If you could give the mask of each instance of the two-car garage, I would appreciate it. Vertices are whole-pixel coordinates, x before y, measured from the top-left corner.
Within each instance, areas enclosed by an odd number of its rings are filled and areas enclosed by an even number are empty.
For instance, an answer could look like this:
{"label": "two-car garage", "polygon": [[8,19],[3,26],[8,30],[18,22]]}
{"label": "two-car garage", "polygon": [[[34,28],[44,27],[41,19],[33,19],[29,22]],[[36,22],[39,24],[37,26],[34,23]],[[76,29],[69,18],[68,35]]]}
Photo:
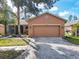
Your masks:
{"label": "two-car garage", "polygon": [[43,14],[34,18],[29,20],[28,23],[28,35],[31,37],[46,37],[50,36],[53,37],[57,37],[64,36],[64,25],[65,21],[62,19],[56,16],[52,15],[48,13],[44,13],[46,14]]}
{"label": "two-car garage", "polygon": [[60,36],[60,26],[59,25],[55,25],[51,24],[52,25],[34,25],[33,28],[33,36],[42,36],[40,37],[45,36]]}

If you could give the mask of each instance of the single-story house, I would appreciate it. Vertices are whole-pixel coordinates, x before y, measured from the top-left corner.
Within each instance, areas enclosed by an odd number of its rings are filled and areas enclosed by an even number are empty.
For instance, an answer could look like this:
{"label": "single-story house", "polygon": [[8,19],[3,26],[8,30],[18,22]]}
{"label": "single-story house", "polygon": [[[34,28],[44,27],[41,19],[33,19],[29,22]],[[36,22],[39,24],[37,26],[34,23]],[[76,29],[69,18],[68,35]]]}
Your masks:
{"label": "single-story house", "polygon": [[70,31],[71,33],[72,29],[72,26],[77,23],[78,23],[79,20],[75,20],[73,21],[69,21],[65,23],[65,31]]}
{"label": "single-story house", "polygon": [[[77,24],[79,22],[79,20],[68,21],[67,23],[65,23],[65,32],[70,32],[71,33],[73,32],[73,25]],[[78,33],[79,32],[79,29],[78,32],[75,33]],[[77,30],[76,31],[77,31]]]}
{"label": "single-story house", "polygon": [[[7,31],[8,35],[13,34],[18,34],[18,25],[16,24],[8,24],[7,27]],[[28,22],[27,24],[26,20],[20,20],[20,30],[21,34],[27,34],[28,28]]]}
{"label": "single-story house", "polygon": [[3,35],[4,33],[4,25],[2,24],[0,24],[0,34]]}
{"label": "single-story house", "polygon": [[[38,16],[27,20],[28,21],[24,20],[20,20],[20,26],[21,34],[26,34],[30,37],[45,37],[43,36],[49,37],[47,36],[51,37],[49,36],[56,37],[63,37],[64,35],[64,28],[65,20],[57,16],[53,15],[49,13],[45,13],[43,14],[42,14]],[[7,32],[9,35],[14,34],[18,34],[18,25],[17,24],[13,25],[15,24],[8,24],[7,27]],[[4,26],[1,25],[0,27],[0,31],[1,33],[4,32]]]}
{"label": "single-story house", "polygon": [[45,13],[43,14],[28,20],[27,23],[28,21],[28,35],[31,37],[40,37],[44,36],[49,37],[47,36],[58,37],[63,37],[64,35],[64,28],[65,20],[57,16],[53,15],[49,13]]}

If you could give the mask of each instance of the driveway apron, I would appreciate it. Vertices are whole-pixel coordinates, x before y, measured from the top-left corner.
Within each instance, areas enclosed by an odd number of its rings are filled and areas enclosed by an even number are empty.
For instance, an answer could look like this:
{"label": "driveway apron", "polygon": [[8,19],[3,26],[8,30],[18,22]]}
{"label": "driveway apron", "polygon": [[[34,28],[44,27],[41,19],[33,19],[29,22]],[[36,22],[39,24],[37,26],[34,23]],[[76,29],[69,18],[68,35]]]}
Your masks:
{"label": "driveway apron", "polygon": [[79,45],[75,45],[68,42],[60,37],[35,37],[37,38],[33,38],[36,42],[39,47],[37,55],[37,59],[79,59]]}

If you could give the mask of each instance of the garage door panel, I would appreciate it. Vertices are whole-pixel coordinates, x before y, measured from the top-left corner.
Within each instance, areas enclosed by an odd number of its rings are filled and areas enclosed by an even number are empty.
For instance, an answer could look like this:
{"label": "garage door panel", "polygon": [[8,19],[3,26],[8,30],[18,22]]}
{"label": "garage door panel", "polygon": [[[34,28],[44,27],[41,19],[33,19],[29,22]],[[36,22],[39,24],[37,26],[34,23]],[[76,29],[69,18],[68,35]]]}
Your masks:
{"label": "garage door panel", "polygon": [[52,26],[48,25],[50,26],[46,26],[40,25],[42,26],[33,26],[33,36],[59,36],[59,26]]}

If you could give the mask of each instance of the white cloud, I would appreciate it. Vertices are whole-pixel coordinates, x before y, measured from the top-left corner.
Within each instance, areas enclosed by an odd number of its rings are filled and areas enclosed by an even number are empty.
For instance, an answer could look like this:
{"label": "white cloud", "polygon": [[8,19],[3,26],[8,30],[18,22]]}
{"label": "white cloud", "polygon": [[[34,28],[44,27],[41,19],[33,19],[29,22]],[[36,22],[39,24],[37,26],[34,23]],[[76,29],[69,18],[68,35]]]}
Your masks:
{"label": "white cloud", "polygon": [[7,3],[12,9],[12,5],[11,0],[7,0]]}
{"label": "white cloud", "polygon": [[38,9],[43,9],[45,5],[44,3],[39,3],[38,5]]}
{"label": "white cloud", "polygon": [[58,9],[58,7],[54,6],[56,7],[52,7],[51,9],[48,10],[51,11],[57,11]]}
{"label": "white cloud", "polygon": [[[37,7],[39,9],[46,10],[44,6],[45,6],[47,5],[43,3],[39,3]],[[57,8],[59,7],[55,6],[50,9],[48,10],[51,11],[55,11],[59,9]]]}
{"label": "white cloud", "polygon": [[65,12],[59,12],[59,16],[65,16],[69,14],[69,12],[67,11],[63,11]]}
{"label": "white cloud", "polygon": [[11,0],[7,0],[7,4],[10,6],[14,13],[15,12],[16,13],[17,12],[17,8],[12,5]]}
{"label": "white cloud", "polygon": [[13,9],[14,14],[15,13],[17,12],[17,8],[15,6]]}

